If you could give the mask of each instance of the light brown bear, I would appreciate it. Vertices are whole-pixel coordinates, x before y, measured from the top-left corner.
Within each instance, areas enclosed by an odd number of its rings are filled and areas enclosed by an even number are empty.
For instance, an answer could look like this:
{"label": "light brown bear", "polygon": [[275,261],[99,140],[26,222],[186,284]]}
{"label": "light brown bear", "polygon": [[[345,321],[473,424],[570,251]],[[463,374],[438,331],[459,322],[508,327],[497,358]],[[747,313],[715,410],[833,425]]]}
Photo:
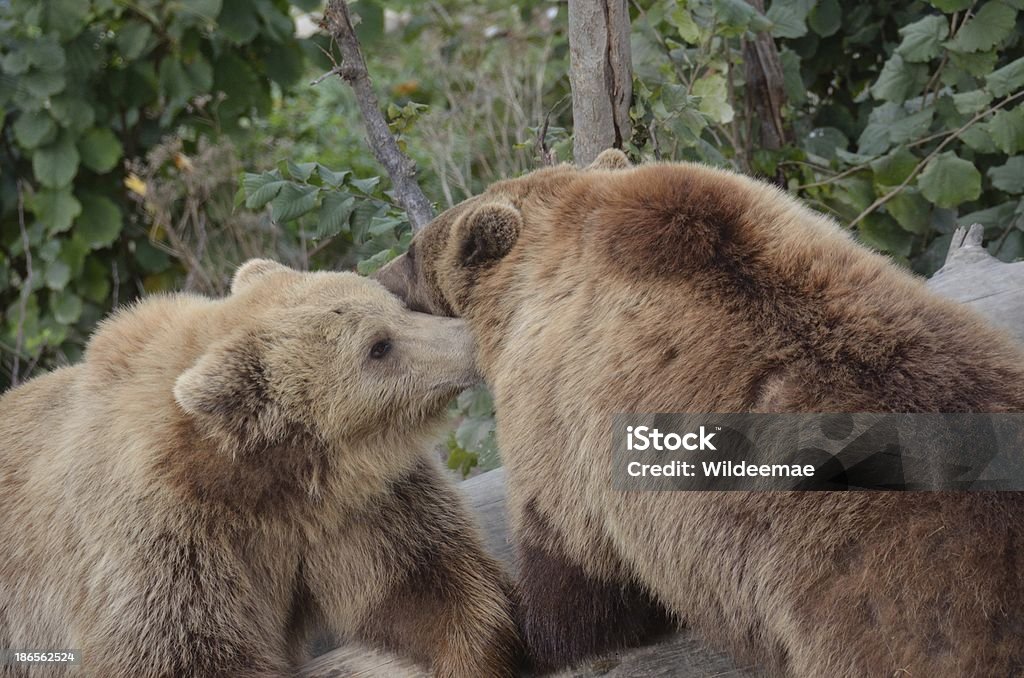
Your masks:
{"label": "light brown bear", "polygon": [[442,215],[415,236],[408,252],[379,273],[378,279],[417,310],[466,318],[479,341],[478,361],[495,395],[499,444],[507,470],[511,521],[519,554],[524,638],[539,666],[556,667],[641,638],[670,619],[778,676],[1006,676],[1024,673],[1024,493],[620,492],[611,485],[611,416],[625,412],[1024,412],[1024,352],[972,313],[927,291],[921,281],[859,245],[835,224],[767,184],[697,164],[630,166],[621,152],[606,152],[588,171],[558,166],[499,183]]}
{"label": "light brown bear", "polygon": [[[183,294],[148,298],[104,322],[89,343],[82,363],[53,371],[5,394],[0,407],[0,648],[82,650],[77,675],[109,677],[264,677],[294,675],[308,629],[321,629],[403,653],[431,666],[438,677],[512,676],[518,641],[503,573],[485,551],[455,492],[427,452],[451,397],[475,380],[472,339],[462,322],[411,312],[377,283],[350,273],[300,273],[270,261],[253,260],[237,271],[230,296],[218,300]],[[64,674],[63,670],[35,668],[26,675]],[[3,675],[24,675],[28,668],[6,666]]]}

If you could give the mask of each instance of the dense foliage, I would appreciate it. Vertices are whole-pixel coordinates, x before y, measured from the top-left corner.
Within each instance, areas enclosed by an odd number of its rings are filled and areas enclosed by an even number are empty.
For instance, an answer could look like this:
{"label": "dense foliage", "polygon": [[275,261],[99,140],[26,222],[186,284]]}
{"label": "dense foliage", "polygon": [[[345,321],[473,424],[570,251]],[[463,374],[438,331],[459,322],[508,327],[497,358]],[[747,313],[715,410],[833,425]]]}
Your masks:
{"label": "dense foliage", "polygon": [[[351,92],[337,77],[306,85],[333,65],[325,37],[296,38],[294,18],[320,4],[313,0],[0,1],[0,312],[0,388],[33,365],[48,366],[75,357],[92,325],[105,311],[142,293],[176,287],[223,293],[231,268],[248,256],[271,255],[298,267],[375,269],[406,247],[411,232],[365,142]],[[1024,257],[1024,2],[1020,0],[952,0],[846,3],[835,0],[771,0],[763,13],[745,0],[631,0],[634,74],[633,135],[627,147],[636,160],[689,158],[773,179],[855,232],[862,241],[926,275],[937,269],[957,223],[984,223],[989,249],[1005,261]],[[494,0],[358,0],[352,5],[369,67],[392,129],[420,167],[420,183],[439,209],[453,205],[497,179],[532,169],[545,154],[571,161],[571,124],[565,3],[529,0],[512,5]],[[778,46],[785,97],[777,111],[786,132],[782,144],[767,143],[744,61],[744,45],[769,34]],[[450,463],[464,470],[497,464],[489,394],[482,390],[465,393],[455,408],[460,424],[449,445]]]}

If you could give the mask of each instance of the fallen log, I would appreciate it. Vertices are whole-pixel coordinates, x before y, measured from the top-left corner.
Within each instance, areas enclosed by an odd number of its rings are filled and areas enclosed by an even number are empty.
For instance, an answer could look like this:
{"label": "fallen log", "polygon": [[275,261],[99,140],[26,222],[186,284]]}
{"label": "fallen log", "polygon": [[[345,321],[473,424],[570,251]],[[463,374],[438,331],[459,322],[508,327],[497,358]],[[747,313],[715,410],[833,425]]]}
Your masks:
{"label": "fallen log", "polygon": [[[993,258],[982,246],[983,227],[976,224],[968,228],[959,228],[955,234],[944,266],[926,284],[937,293],[969,305],[1024,344],[1024,262],[1006,263]],[[684,630],[653,644],[591,660],[583,665],[559,674],[560,678],[593,678],[599,676],[614,678],[653,678],[657,677],[690,678],[743,678],[757,675],[754,667],[739,666],[725,655],[715,652]],[[347,645],[320,656],[307,664],[301,674],[307,678],[335,678],[357,676],[361,678],[426,678],[428,674],[410,662],[388,654],[353,645]],[[505,519],[504,470],[498,469],[463,482],[460,486],[483,531],[489,550],[512,568],[513,556]]]}

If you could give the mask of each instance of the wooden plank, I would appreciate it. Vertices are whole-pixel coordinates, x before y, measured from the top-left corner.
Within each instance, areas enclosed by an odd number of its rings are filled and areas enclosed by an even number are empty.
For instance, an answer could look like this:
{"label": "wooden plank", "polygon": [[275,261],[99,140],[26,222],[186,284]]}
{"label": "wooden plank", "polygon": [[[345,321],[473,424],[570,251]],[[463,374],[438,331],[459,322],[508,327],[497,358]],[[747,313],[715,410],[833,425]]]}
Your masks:
{"label": "wooden plank", "polygon": [[[967,304],[1024,343],[1024,262],[1009,264],[993,259],[981,245],[982,228],[976,225],[968,229],[959,229],[954,237],[945,266],[927,284],[938,293]],[[594,678],[598,676],[614,678],[744,678],[758,675],[753,667],[736,665],[729,657],[712,651],[690,634],[680,632],[656,643],[592,660],[577,668],[559,674],[559,678]],[[426,678],[429,674],[405,660],[380,652],[356,646],[345,646],[321,656],[306,665],[300,674],[309,678],[331,678],[344,676],[364,678]],[[478,518],[488,549],[510,567],[514,567],[514,551],[509,539],[505,514],[505,474],[501,468],[468,480],[460,485],[469,506]]]}

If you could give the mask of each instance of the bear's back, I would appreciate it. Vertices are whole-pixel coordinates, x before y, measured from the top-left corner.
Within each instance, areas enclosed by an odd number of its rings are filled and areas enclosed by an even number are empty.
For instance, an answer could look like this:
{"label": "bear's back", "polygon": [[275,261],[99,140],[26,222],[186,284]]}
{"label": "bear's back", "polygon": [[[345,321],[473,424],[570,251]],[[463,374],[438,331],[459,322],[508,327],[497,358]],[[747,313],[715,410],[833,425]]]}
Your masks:
{"label": "bear's back", "polygon": [[[1018,345],[972,312],[929,291],[920,280],[856,242],[836,224],[773,187],[741,176],[691,163],[653,165],[563,177],[534,204],[522,208],[530,220],[509,260],[529,282],[516,286],[530,292],[519,311],[523,318],[544,317],[551,319],[539,332],[558,373],[571,372],[615,412],[647,407],[649,411],[902,411],[907,412],[1024,411],[1024,355]],[[574,365],[578,355],[562,350],[567,339],[587,347],[587,365]],[[592,370],[594,359],[616,369]]]}

